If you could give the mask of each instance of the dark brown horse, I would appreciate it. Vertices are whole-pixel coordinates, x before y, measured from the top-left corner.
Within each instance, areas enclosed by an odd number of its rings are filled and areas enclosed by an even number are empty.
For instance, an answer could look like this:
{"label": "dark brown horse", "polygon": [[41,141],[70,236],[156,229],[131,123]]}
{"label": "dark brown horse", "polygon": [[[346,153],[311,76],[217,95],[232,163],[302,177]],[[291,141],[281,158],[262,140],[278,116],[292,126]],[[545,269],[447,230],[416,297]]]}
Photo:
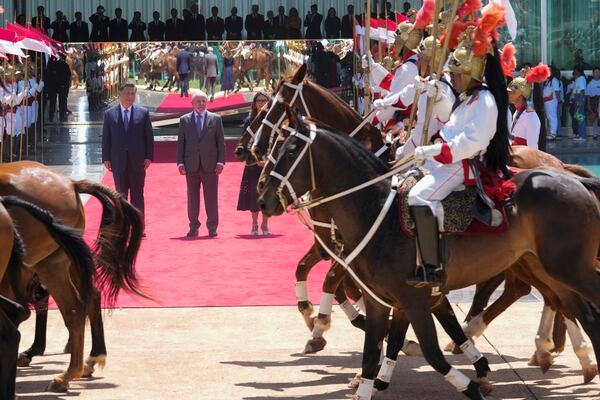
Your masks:
{"label": "dark brown horse", "polygon": [[[95,283],[99,290],[90,287],[90,295],[83,299],[79,294],[82,290],[79,277],[83,273],[71,262],[67,253],[56,244],[43,225],[19,210],[9,210],[13,218],[22,229],[20,233],[28,250],[24,262],[29,267],[23,272],[22,287],[28,289],[35,274],[46,287],[58,306],[67,327],[71,344],[71,360],[67,371],[55,378],[48,389],[55,391],[66,391],[70,381],[92,373],[95,363],[103,364],[106,356],[100,304],[100,291],[104,293],[108,306],[113,305],[120,290],[125,290],[142,297],[134,267],[134,261],[142,238],[142,221],[138,211],[112,190],[91,181],[74,181],[58,174],[42,164],[25,161],[0,165],[0,195],[15,195],[51,212],[68,226],[82,230],[85,225],[84,207],[78,194],[87,193],[99,199],[103,207],[102,219],[94,251],[98,277]],[[86,315],[89,317],[93,340],[91,352],[84,369],[83,358],[83,341]],[[34,354],[27,354],[23,357],[30,359]]]}
{"label": "dark brown horse", "polygon": [[[600,276],[595,268],[595,259],[600,241],[600,210],[597,200],[589,191],[600,192],[600,181],[590,178],[576,178],[548,170],[529,170],[518,174],[514,179],[517,186],[508,215],[510,226],[507,232],[500,236],[459,237],[449,235],[446,289],[451,290],[486,281],[511,267],[521,279],[542,290],[554,307],[564,312],[567,317],[577,318],[592,341],[596,355],[600,355],[600,293],[596,290],[600,283]],[[404,310],[418,338],[427,361],[469,398],[481,398],[476,384],[449,366],[439,348],[435,328],[428,305],[430,289],[412,287],[404,283],[414,270],[416,255],[415,242],[404,234],[398,225],[398,210],[387,179],[356,192],[329,202],[326,206],[344,238],[345,246],[355,249],[370,229],[388,198],[392,199],[392,205],[371,239],[356,258],[352,266],[358,276],[382,300]],[[290,136],[283,145],[274,171],[287,178],[290,185],[285,187],[272,175],[266,181],[259,200],[262,210],[268,215],[280,215],[293,200],[287,188],[291,187],[298,193],[310,192],[312,198],[326,198],[380,176],[388,171],[388,167],[346,136],[320,127],[308,142],[296,135]],[[383,337],[386,315],[378,313],[372,296],[365,296],[368,315],[363,364],[363,379],[375,379],[375,369],[370,367],[379,356],[377,345]]]}

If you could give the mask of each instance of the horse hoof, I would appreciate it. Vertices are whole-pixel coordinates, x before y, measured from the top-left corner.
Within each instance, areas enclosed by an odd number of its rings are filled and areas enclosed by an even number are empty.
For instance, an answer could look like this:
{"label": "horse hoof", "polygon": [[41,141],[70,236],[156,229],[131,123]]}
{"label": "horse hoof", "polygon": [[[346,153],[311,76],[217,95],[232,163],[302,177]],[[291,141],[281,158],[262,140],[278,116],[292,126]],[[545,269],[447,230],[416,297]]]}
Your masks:
{"label": "horse hoof", "polygon": [[422,357],[423,355],[422,350],[420,347],[419,343],[416,342],[409,339],[403,347],[402,350],[406,356],[417,357]]}
{"label": "horse hoof", "polygon": [[475,380],[475,382],[479,385],[479,389],[480,391],[484,396],[489,394],[492,390],[492,385],[490,381],[487,377],[483,377]]}
{"label": "horse hoof", "polygon": [[463,352],[461,348],[457,345],[456,344],[452,350],[452,354],[456,355],[461,354],[463,354]]}
{"label": "horse hoof", "polygon": [[583,368],[584,384],[586,384],[592,381],[598,374],[598,368],[597,364],[592,364]]}
{"label": "horse hoof", "polygon": [[539,365],[540,368],[543,374],[544,374],[549,370],[552,365],[554,361],[554,357],[548,352],[545,352],[540,355],[537,358]]}
{"label": "horse hoof", "polygon": [[387,382],[385,382],[379,379],[376,379],[374,382],[374,389],[376,389],[378,391],[384,391],[389,387],[389,383]]}
{"label": "horse hoof", "polygon": [[358,389],[362,375],[359,373],[357,373],[354,378],[350,379],[348,386],[351,389]]}
{"label": "horse hoof", "polygon": [[66,381],[60,378],[54,378],[52,382],[49,385],[47,389],[48,392],[61,393],[68,392],[69,386],[69,385],[68,381]]}
{"label": "horse hoof", "polygon": [[453,352],[456,345],[455,344],[453,341],[451,341],[444,347],[444,351],[447,352]]}
{"label": "horse hoof", "polygon": [[309,340],[306,345],[304,349],[303,354],[314,354],[324,349],[326,345],[326,340],[322,337],[318,337],[320,338],[314,338]]}
{"label": "horse hoof", "polygon": [[534,351],[534,354],[533,354],[528,362],[528,366],[539,366],[539,364],[536,353]]}
{"label": "horse hoof", "polygon": [[481,392],[478,384],[472,381],[471,381],[468,386],[467,390],[463,391],[462,393],[467,397],[474,400],[485,400],[484,396]]}
{"label": "horse hoof", "polygon": [[19,354],[19,356],[17,362],[17,367],[29,367],[32,360],[32,359],[23,354]]}
{"label": "horse hoof", "polygon": [[82,378],[88,378],[92,377],[95,371],[94,367],[87,364],[85,366],[84,364]]}

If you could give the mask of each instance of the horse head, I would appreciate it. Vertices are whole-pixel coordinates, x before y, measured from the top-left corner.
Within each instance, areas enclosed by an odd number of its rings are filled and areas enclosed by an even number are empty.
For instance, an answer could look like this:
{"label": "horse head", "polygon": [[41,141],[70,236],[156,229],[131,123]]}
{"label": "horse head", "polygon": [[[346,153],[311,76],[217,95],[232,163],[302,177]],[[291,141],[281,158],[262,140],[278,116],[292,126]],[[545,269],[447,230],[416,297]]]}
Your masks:
{"label": "horse head", "polygon": [[246,128],[241,137],[235,150],[235,156],[239,161],[244,162],[248,165],[252,165],[257,164],[258,160],[250,149],[250,145],[256,137],[257,133],[261,130],[262,122],[267,113],[267,110],[271,107],[272,99],[258,112],[256,116]]}

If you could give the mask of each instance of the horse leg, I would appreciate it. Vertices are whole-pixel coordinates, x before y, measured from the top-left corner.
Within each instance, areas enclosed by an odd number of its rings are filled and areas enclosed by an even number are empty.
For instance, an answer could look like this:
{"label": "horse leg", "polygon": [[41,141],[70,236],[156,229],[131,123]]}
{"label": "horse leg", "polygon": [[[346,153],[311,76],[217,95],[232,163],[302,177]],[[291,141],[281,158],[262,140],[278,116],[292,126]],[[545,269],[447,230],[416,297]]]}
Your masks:
{"label": "horse leg", "polygon": [[591,382],[598,373],[598,367],[592,356],[592,352],[593,350],[591,346],[586,340],[582,333],[580,328],[576,321],[572,321],[568,319],[565,319],[566,328],[575,353],[579,360],[582,370],[584,378],[584,384]]}
{"label": "horse leg", "polygon": [[48,312],[49,293],[40,283],[34,290],[34,296],[36,299],[34,303],[34,307],[36,311],[35,332],[34,341],[30,348],[19,354],[18,361],[18,367],[25,367],[29,366],[34,356],[40,356],[44,354],[46,345],[46,336]]}
{"label": "horse leg", "polygon": [[482,313],[487,306],[490,299],[494,292],[500,285],[504,280],[504,273],[502,273],[493,278],[481,283],[477,283],[475,294],[473,298],[472,304],[466,316],[465,321],[470,321],[474,317]]}
{"label": "horse leg", "polygon": [[395,367],[397,363],[397,358],[399,353],[405,346],[406,341],[405,337],[409,326],[409,322],[402,311],[394,309],[392,315],[392,319],[388,335],[388,341],[385,358],[384,358],[378,373],[377,377],[374,382],[374,388],[378,391],[382,391],[388,388]]}
{"label": "horse leg", "polygon": [[51,294],[57,304],[69,333],[69,337],[72,343],[70,362],[68,369],[63,373],[54,378],[47,391],[58,392],[66,392],[69,387],[69,381],[81,378],[83,371],[83,358],[85,315],[85,306],[73,284],[78,280],[73,281],[70,276],[70,260],[62,250],[58,250],[35,266],[36,272]]}
{"label": "horse leg", "polygon": [[15,387],[18,349],[20,338],[20,334],[15,325],[5,313],[3,304],[0,308],[0,336],[3,340],[0,340],[0,399],[13,400],[15,395]]}
{"label": "horse leg", "polygon": [[307,278],[310,271],[322,258],[318,244],[315,242],[303,257],[298,264],[295,272],[296,278],[295,290],[298,310],[302,315],[309,330],[312,331],[314,327],[314,320],[312,316],[313,310],[313,304],[308,300]]}
{"label": "horse leg", "polygon": [[432,308],[433,313],[447,333],[455,343],[460,343],[459,347],[461,351],[475,368],[477,374],[477,378],[476,382],[480,385],[481,392],[485,395],[492,391],[492,386],[486,375],[490,372],[489,363],[486,357],[476,348],[474,343],[468,338],[458,322],[455,314],[446,296],[444,296],[436,306]]}
{"label": "horse leg", "polygon": [[364,295],[368,318],[367,317],[365,326],[365,335],[363,351],[362,372],[357,391],[353,398],[356,400],[370,400],[373,393],[374,385],[374,381],[377,375],[383,345],[383,341],[388,327],[389,309],[382,306],[374,300],[366,295]]}
{"label": "horse leg", "polygon": [[365,316],[359,312],[359,310],[349,301],[348,296],[346,292],[346,287],[348,280],[351,282],[351,278],[346,274],[346,275],[342,281],[336,289],[335,294],[335,298],[341,308],[353,326],[364,331],[365,329]]}
{"label": "horse leg", "polygon": [[471,380],[465,375],[450,365],[445,359],[437,340],[436,328],[433,319],[428,298],[428,294],[425,292],[419,293],[415,290],[406,289],[403,294],[405,297],[403,303],[405,307],[404,310],[411,324],[420,344],[425,358],[429,364],[460,392],[470,399],[484,399],[479,389],[479,385],[475,382]]}
{"label": "horse leg", "polygon": [[554,357],[551,353],[551,350],[554,346],[552,339],[552,335],[554,320],[556,313],[548,305],[544,305],[535,341],[536,350],[527,364],[531,366],[540,366],[543,373],[546,373],[554,361]]}
{"label": "horse leg", "polygon": [[91,377],[94,371],[94,367],[97,363],[102,370],[105,366],[107,353],[105,341],[101,307],[101,297],[99,291],[94,288],[92,292],[90,304],[88,305],[87,312],[90,322],[92,346],[89,356],[85,361],[83,377]]}

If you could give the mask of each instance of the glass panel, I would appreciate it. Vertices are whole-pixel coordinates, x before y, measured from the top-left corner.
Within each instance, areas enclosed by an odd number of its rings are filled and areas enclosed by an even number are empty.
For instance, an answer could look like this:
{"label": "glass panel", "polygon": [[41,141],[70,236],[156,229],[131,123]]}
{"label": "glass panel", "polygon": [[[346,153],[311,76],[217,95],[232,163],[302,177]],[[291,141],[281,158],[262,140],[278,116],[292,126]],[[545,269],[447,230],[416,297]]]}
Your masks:
{"label": "glass panel", "polygon": [[[517,36],[513,43],[515,45],[517,62],[519,69],[526,61],[536,66],[541,60],[541,11],[540,0],[517,0],[515,1],[510,1],[515,13],[518,25]],[[502,27],[500,30],[502,44],[512,40],[511,39],[506,27]]]}
{"label": "glass panel", "polygon": [[591,69],[600,62],[599,48],[598,43],[600,39],[600,2],[589,0],[566,1],[562,0],[547,0],[548,14],[548,61],[561,69],[571,70],[576,64],[582,64],[585,69]]}

